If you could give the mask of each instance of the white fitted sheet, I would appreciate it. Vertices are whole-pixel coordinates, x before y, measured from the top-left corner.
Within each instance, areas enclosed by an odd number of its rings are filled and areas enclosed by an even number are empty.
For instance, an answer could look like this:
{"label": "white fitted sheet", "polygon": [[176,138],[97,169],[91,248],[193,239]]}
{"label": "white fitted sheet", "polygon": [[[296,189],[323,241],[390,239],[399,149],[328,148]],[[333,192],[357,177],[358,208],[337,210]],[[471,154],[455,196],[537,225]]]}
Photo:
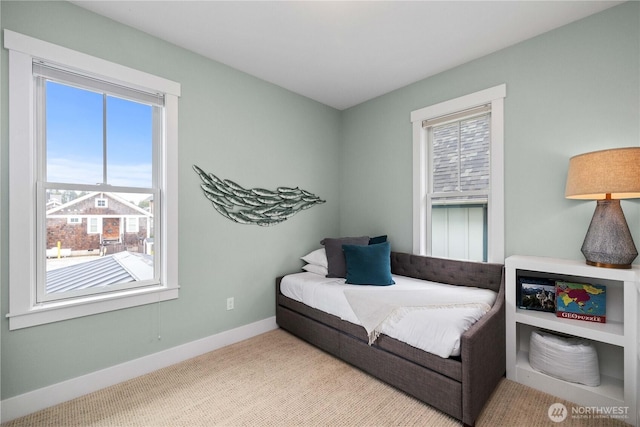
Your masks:
{"label": "white fitted sheet", "polygon": [[[431,290],[439,294],[446,293],[452,298],[467,302],[472,300],[480,305],[493,306],[497,295],[495,291],[486,289],[449,285],[393,275],[396,284],[384,287],[376,286],[348,285],[343,278],[329,278],[308,271],[285,276],[281,283],[281,291],[283,295],[316,309],[323,311],[355,324],[361,325],[343,291],[356,289],[360,292],[371,289],[378,294],[386,289],[390,291],[417,291],[423,295]],[[448,307],[400,307],[382,323],[379,332],[415,347],[444,358],[460,355],[460,339],[463,333],[485,314],[486,309],[472,306]]]}

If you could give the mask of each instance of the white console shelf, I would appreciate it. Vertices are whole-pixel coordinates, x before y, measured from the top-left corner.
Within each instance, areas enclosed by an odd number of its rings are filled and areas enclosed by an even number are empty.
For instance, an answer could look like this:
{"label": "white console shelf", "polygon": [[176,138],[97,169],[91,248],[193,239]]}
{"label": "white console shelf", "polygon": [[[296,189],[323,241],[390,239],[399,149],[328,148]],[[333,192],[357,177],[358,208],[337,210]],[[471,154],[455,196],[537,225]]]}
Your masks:
{"label": "white console shelf", "polygon": [[[506,259],[506,363],[507,378],[585,407],[627,407],[626,423],[640,427],[640,408],[637,401],[640,396],[640,333],[638,309],[640,305],[640,267],[635,266],[631,269],[611,269],[588,266],[584,261],[568,260],[544,257],[512,256]],[[516,296],[519,276],[553,278],[583,283],[600,284],[607,286],[606,319],[605,324],[559,318],[554,313],[520,309]],[[531,368],[528,356],[530,332],[534,330],[544,330],[591,340],[597,349],[600,367],[601,383],[597,388],[556,379]]]}

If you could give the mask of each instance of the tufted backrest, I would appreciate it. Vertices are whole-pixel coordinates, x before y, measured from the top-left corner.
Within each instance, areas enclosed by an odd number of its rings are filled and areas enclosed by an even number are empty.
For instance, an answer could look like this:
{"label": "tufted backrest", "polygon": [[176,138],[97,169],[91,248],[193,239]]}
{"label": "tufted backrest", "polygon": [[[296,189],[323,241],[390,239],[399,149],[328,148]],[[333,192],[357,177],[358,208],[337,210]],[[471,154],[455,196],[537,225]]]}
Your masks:
{"label": "tufted backrest", "polygon": [[454,285],[469,286],[489,289],[499,292],[503,278],[503,264],[456,260],[423,256],[397,252],[391,252],[391,270],[393,274],[442,283]]}

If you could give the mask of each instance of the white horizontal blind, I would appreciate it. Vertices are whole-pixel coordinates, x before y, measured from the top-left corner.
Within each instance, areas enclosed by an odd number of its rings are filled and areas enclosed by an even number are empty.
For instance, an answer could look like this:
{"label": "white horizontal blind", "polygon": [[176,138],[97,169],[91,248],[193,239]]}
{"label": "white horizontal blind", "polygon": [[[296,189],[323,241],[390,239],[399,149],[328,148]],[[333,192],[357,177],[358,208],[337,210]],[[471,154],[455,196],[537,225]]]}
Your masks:
{"label": "white horizontal blind", "polygon": [[65,83],[92,91],[100,91],[121,98],[154,106],[164,107],[164,94],[148,92],[121,85],[88,75],[79,73],[40,61],[33,61],[33,73],[34,77],[41,77],[61,83]]}
{"label": "white horizontal blind", "polygon": [[491,105],[482,105],[472,108],[450,114],[442,116],[432,118],[422,121],[423,128],[435,127],[436,126],[452,122],[470,118],[487,113],[491,111]]}

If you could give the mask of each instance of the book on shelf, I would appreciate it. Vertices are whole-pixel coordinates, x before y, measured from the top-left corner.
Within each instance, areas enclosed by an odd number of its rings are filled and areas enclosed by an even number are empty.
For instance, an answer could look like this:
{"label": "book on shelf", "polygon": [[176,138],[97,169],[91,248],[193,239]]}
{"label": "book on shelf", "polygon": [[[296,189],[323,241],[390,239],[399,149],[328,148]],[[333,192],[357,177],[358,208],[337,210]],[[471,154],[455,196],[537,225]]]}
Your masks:
{"label": "book on shelf", "polygon": [[555,294],[556,290],[555,285],[555,280],[543,278],[519,276],[518,281],[517,295],[518,303],[518,307],[522,309],[544,311],[553,313],[555,310]]}
{"label": "book on shelf", "polygon": [[569,282],[568,281],[556,281],[556,316],[562,318],[600,323],[606,323],[606,287],[602,285]]}

